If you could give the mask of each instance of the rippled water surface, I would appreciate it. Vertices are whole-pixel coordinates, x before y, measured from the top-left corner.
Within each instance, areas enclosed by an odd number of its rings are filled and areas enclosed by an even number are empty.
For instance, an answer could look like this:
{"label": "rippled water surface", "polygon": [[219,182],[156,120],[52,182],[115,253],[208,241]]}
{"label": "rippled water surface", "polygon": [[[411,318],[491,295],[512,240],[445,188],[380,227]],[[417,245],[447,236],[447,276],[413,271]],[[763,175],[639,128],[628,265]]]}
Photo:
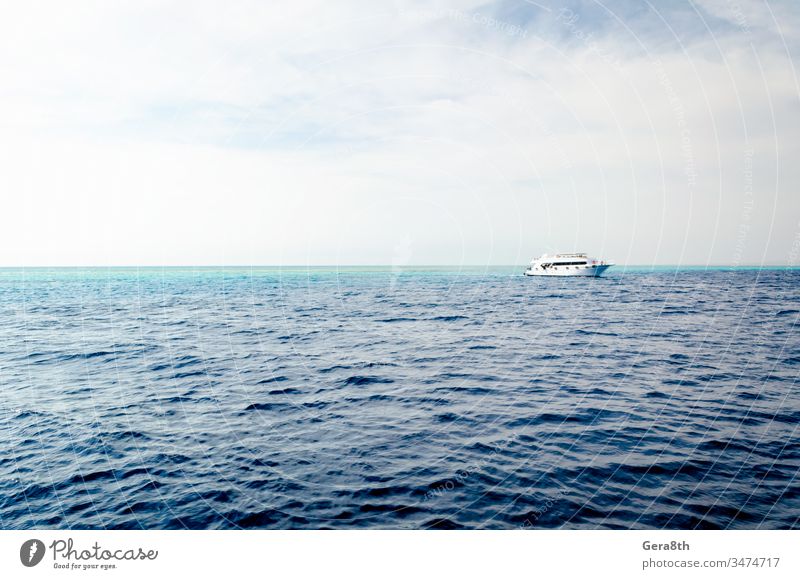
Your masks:
{"label": "rippled water surface", "polygon": [[704,270],[612,271],[602,279],[526,279],[511,267],[491,270],[299,270],[126,269],[0,270],[0,527],[9,528],[794,528],[800,526],[799,466],[800,270]]}

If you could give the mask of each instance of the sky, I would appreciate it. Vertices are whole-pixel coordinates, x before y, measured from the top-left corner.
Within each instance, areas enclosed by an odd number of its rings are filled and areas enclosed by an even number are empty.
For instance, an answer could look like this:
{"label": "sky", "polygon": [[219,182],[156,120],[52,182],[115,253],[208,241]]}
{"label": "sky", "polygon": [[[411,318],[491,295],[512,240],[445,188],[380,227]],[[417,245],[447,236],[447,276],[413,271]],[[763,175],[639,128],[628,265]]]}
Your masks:
{"label": "sky", "polygon": [[795,62],[800,54],[800,4],[794,1],[699,0],[690,2],[504,0],[499,2],[336,1],[232,2],[178,1],[94,2],[4,2],[0,20],[0,266],[91,265],[489,265],[525,263],[542,252],[577,251],[627,264],[800,264],[800,87]]}

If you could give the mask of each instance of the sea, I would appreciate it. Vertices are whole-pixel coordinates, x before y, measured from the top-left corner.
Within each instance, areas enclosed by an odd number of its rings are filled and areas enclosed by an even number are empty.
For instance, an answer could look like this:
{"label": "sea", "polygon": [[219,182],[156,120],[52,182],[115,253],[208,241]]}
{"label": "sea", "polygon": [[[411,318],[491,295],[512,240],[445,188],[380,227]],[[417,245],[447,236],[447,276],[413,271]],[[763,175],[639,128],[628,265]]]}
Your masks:
{"label": "sea", "polygon": [[800,268],[614,267],[602,278],[525,278],[522,267],[386,267],[54,268],[0,269],[0,528],[15,529],[792,529],[800,527],[800,327]]}

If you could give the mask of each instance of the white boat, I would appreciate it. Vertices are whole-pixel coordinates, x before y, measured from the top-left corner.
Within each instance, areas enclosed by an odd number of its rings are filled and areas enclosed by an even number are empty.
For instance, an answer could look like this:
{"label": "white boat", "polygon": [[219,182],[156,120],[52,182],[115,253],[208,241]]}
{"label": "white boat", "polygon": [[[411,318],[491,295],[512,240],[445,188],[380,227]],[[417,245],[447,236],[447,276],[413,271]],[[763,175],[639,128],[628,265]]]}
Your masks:
{"label": "white boat", "polygon": [[527,276],[582,276],[597,277],[614,264],[610,262],[588,257],[586,253],[565,253],[552,255],[545,254],[538,258],[533,259],[524,273]]}

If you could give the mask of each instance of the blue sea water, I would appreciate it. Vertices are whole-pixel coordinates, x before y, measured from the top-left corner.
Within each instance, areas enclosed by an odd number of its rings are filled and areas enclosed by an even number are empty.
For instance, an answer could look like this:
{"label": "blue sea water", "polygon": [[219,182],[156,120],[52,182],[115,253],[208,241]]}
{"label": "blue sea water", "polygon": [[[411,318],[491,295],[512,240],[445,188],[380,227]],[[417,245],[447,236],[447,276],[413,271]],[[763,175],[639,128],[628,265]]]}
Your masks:
{"label": "blue sea water", "polygon": [[521,268],[67,269],[0,269],[0,528],[193,528],[469,528],[797,528],[800,524],[800,388],[800,271],[796,269],[614,268],[603,278],[523,278]]}

